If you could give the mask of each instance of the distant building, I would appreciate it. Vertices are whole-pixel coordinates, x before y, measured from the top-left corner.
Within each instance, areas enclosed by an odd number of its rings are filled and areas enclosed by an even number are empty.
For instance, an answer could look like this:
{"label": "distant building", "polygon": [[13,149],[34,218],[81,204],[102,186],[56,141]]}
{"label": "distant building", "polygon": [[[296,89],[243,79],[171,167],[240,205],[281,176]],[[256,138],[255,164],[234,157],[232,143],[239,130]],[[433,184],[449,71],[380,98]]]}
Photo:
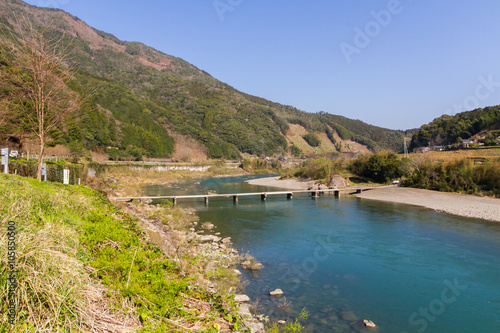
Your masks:
{"label": "distant building", "polygon": [[460,145],[461,148],[469,148],[471,144],[472,145],[476,143],[472,140],[468,140],[468,139],[466,140],[461,140]]}
{"label": "distant building", "polygon": [[430,151],[430,148],[428,147],[417,147],[419,148],[414,148],[413,152],[416,153],[425,153]]}

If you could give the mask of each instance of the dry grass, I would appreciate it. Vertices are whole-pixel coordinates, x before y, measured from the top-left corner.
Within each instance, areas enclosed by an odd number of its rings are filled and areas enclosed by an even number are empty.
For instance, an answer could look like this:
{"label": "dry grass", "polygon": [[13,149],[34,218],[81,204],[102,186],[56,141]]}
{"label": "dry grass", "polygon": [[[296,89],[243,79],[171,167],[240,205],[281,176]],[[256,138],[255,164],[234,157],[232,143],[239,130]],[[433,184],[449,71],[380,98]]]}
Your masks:
{"label": "dry grass", "polygon": [[169,135],[173,137],[175,141],[175,150],[173,154],[172,158],[177,161],[190,162],[202,162],[208,160],[208,149],[202,145],[197,141],[191,137],[184,135],[179,134],[175,132],[169,131]]}
{"label": "dry grass", "polygon": [[100,163],[105,163],[109,161],[109,159],[108,155],[102,152],[91,151],[90,153],[91,155],[92,161],[93,161]]}
{"label": "dry grass", "polygon": [[[16,188],[16,179],[12,179],[9,186],[3,188],[0,235],[0,270],[7,268],[7,221],[15,221],[18,232],[16,241],[17,265],[18,325],[10,328],[12,332],[34,331],[39,332],[69,331],[80,332],[132,332],[140,325],[137,318],[132,315],[134,308],[129,304],[125,304],[126,312],[122,310],[111,311],[114,301],[109,291],[90,277],[89,270],[79,258],[79,223],[68,213],[66,219],[61,219],[56,211],[65,210],[77,212],[87,209],[87,201],[84,197],[68,198],[57,192],[23,192],[22,185]],[[0,282],[1,309],[5,310],[8,287],[7,280],[3,276]],[[5,312],[0,316],[0,328],[7,326],[7,317]]]}
{"label": "dry grass", "polygon": [[455,161],[460,159],[469,158],[484,158],[493,160],[500,158],[500,147],[497,148],[483,149],[455,150],[451,151],[434,151],[426,153],[418,154],[410,154],[411,159],[419,161],[423,160],[427,160],[443,162],[448,162]]}

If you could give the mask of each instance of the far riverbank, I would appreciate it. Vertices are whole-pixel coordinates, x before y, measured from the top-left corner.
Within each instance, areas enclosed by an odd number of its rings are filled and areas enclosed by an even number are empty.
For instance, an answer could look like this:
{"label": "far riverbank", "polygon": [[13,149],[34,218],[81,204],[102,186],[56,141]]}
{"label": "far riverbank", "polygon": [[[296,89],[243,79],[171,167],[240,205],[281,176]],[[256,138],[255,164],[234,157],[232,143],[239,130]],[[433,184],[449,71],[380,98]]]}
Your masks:
{"label": "far riverbank", "polygon": [[437,211],[465,217],[482,219],[491,221],[500,222],[500,199],[473,196],[455,193],[440,192],[428,190],[411,188],[397,187],[383,188],[370,190],[356,195],[357,198],[406,204],[429,208]]}
{"label": "far riverbank", "polygon": [[[382,188],[369,190],[356,195],[357,198],[406,204],[428,208],[434,210],[464,217],[475,218],[498,222],[500,222],[500,199],[481,197],[454,193],[440,192],[421,189],[398,187]],[[315,185],[317,182],[313,180],[295,179],[288,179],[280,180],[279,177],[268,177],[248,180],[247,184],[276,187],[294,190],[300,190],[307,189]]]}
{"label": "far riverbank", "polygon": [[264,186],[277,187],[285,189],[294,190],[305,190],[316,185],[317,181],[313,180],[301,179],[296,178],[284,179],[280,179],[280,176],[275,176],[273,177],[268,177],[252,179],[246,181],[248,184],[253,185]]}

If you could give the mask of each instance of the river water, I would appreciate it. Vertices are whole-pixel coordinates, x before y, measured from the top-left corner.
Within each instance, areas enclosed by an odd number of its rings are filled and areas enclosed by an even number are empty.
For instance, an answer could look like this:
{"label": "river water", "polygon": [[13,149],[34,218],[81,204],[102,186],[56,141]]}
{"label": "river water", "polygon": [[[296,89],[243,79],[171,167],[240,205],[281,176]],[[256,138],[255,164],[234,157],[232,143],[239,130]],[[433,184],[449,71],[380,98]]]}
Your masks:
{"label": "river water", "polygon": [[[223,237],[232,237],[234,247],[253,256],[265,266],[255,274],[244,270],[243,279],[247,282],[245,292],[251,299],[258,312],[276,319],[293,319],[305,307],[311,315],[304,323],[307,332],[369,332],[359,321],[363,319],[370,319],[379,327],[377,332],[403,333],[420,332],[500,332],[500,223],[462,218],[412,206],[361,200],[356,198],[323,196],[316,199],[303,195],[287,200],[285,196],[271,196],[264,202],[259,197],[241,198],[236,204],[229,198],[211,200],[207,206],[201,201],[181,203],[196,208],[201,222],[213,222]],[[252,177],[227,177],[208,179],[193,179],[173,187],[149,186],[144,189],[147,195],[205,194],[210,190],[219,193],[249,192],[279,190],[249,185],[243,181]],[[283,297],[270,297],[269,292],[277,288],[283,289]]]}

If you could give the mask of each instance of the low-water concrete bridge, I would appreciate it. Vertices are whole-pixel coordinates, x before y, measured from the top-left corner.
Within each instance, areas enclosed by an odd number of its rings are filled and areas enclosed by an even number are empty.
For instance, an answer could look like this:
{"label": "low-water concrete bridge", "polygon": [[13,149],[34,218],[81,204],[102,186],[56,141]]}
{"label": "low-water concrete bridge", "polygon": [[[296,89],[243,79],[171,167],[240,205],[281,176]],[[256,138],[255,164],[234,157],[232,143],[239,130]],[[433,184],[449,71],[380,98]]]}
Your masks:
{"label": "low-water concrete bridge", "polygon": [[394,185],[384,186],[373,187],[373,186],[349,188],[338,189],[308,190],[299,190],[279,191],[263,192],[243,193],[221,194],[210,194],[188,195],[162,196],[129,197],[110,197],[111,200],[121,201],[144,200],[167,199],[172,201],[175,206],[180,200],[189,199],[204,199],[205,203],[208,203],[211,198],[233,198],[233,202],[238,202],[239,197],[251,197],[249,196],[260,197],[264,202],[269,196],[278,195],[286,196],[287,199],[292,199],[295,194],[305,193],[309,193],[312,198],[316,198],[321,195],[328,194],[336,196],[334,197],[339,197],[341,192],[361,193],[363,191],[379,188],[394,187]]}

